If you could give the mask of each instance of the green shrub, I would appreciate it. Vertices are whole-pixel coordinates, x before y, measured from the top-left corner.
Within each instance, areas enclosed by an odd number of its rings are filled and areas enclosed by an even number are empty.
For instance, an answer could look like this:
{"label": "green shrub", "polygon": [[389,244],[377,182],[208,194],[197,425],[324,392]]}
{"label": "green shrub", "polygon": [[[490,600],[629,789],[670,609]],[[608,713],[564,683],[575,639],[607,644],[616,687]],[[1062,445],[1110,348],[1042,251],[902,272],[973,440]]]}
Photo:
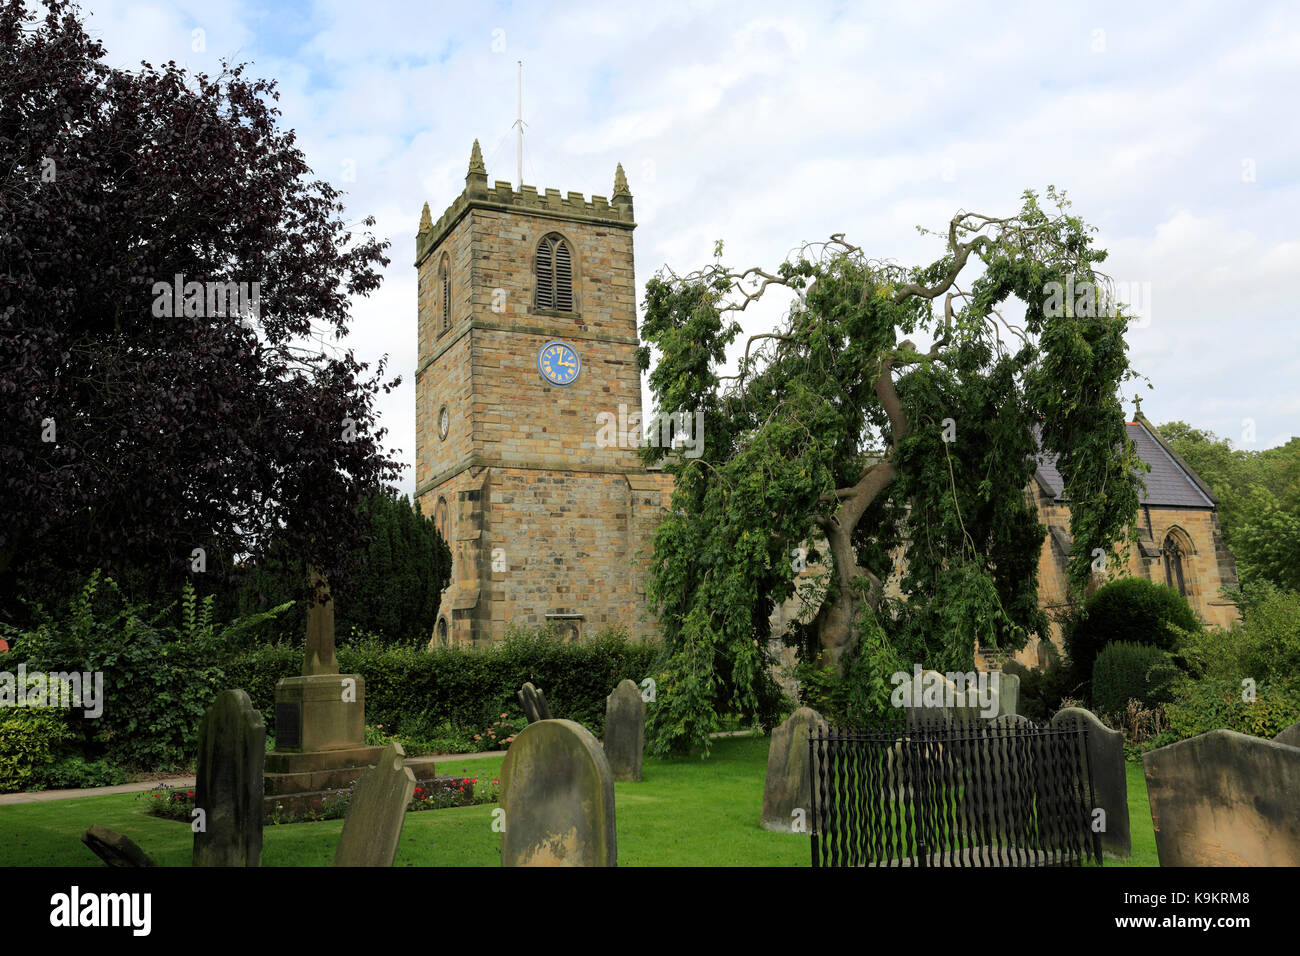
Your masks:
{"label": "green shrub", "polygon": [[1092,700],[1096,711],[1115,716],[1127,710],[1129,700],[1136,699],[1147,708],[1170,700],[1170,689],[1179,672],[1166,652],[1154,646],[1116,641],[1109,644],[1097,655],[1093,668],[1092,685]]}
{"label": "green shrub", "polygon": [[1300,594],[1281,590],[1268,586],[1249,587],[1236,598],[1244,619],[1225,630],[1199,628],[1187,629],[1179,635],[1178,651],[1192,675],[1238,681],[1248,677],[1258,681],[1273,677],[1286,678],[1300,675]]}
{"label": "green shrub", "polygon": [[[532,631],[514,628],[499,646],[472,648],[437,648],[430,650],[363,640],[337,650],[340,671],[363,676],[368,725],[383,725],[382,736],[417,741],[449,740],[461,745],[489,728],[506,713],[517,722],[524,716],[515,696],[522,684],[530,681],[544,690],[554,715],[579,722],[599,736],[603,731],[605,699],[624,677],[639,683],[650,674],[657,646],[630,641],[622,631],[610,630],[585,643],[564,643],[547,629]],[[273,731],[274,686],[279,679],[301,673],[302,648],[271,644],[238,655],[224,667],[227,686],[244,688]]]}
{"label": "green shrub", "polygon": [[1066,650],[1076,674],[1083,680],[1090,679],[1096,657],[1106,645],[1115,642],[1152,646],[1164,650],[1172,650],[1178,639],[1178,629],[1189,630],[1198,627],[1197,618],[1184,597],[1175,589],[1140,578],[1129,577],[1116,580],[1102,587],[1086,601],[1077,618],[1069,622],[1065,629]]}
{"label": "green shrub", "polygon": [[1217,729],[1228,729],[1257,736],[1272,737],[1300,718],[1300,594],[1265,586],[1248,587],[1237,598],[1244,619],[1225,630],[1194,628],[1181,633],[1177,651],[1188,672],[1173,688],[1173,701],[1165,708],[1169,727],[1160,742],[1168,743]]}
{"label": "green shrub", "polygon": [[[267,617],[245,618],[222,627],[212,620],[212,600],[199,601],[187,587],[176,625],[159,623],[172,609],[153,614],[125,602],[112,581],[95,574],[67,614],[24,633],[4,632],[17,639],[5,663],[26,663],[29,671],[99,671],[104,679],[104,710],[100,719],[75,721],[68,748],[90,767],[102,759],[116,767],[154,771],[193,762],[201,718],[220,689],[244,688],[273,736],[274,691],[278,680],[302,673],[302,645],[274,644],[242,650],[244,631]],[[544,688],[554,716],[576,720],[598,735],[603,732],[605,699],[622,678],[640,682],[651,673],[657,646],[629,641],[625,632],[611,629],[582,644],[564,643],[548,630],[512,629],[504,643],[494,647],[425,649],[364,639],[336,651],[341,671],[363,676],[367,724],[383,727],[382,735],[449,752],[475,751],[474,739],[505,718],[520,725],[523,715],[514,695],[525,681]],[[31,775],[29,758],[11,768],[18,787],[40,785]]]}
{"label": "green shrub", "polygon": [[79,789],[112,786],[124,783],[130,778],[128,773],[104,760],[88,761],[78,754],[63,758],[51,766],[43,775],[41,783],[48,789]]}
{"label": "green shrub", "polygon": [[0,709],[0,792],[11,792],[43,788],[50,768],[54,766],[60,752],[73,738],[65,712],[47,708],[30,708]]}
{"label": "green shrub", "polygon": [[25,663],[29,672],[86,672],[103,674],[103,712],[98,718],[75,721],[76,749],[91,763],[101,758],[116,766],[153,770],[185,764],[195,754],[200,719],[218,692],[231,685],[222,661],[230,659],[230,648],[243,630],[275,615],[280,609],[222,626],[213,621],[213,598],[198,600],[192,587],[186,585],[179,608],[175,605],[153,613],[143,607],[129,604],[113,581],[95,572],[64,616],[45,620],[33,631],[6,634],[17,638],[7,660]]}
{"label": "green shrub", "polygon": [[1057,657],[1054,665],[1045,670],[1028,668],[1016,661],[1008,661],[1003,666],[1004,673],[1019,677],[1018,713],[1035,721],[1049,721],[1061,708],[1063,699],[1076,699],[1081,691],[1073,670]]}
{"label": "green shrub", "polygon": [[1300,719],[1300,679],[1263,681],[1254,686],[1254,700],[1247,700],[1240,682],[1218,678],[1203,678],[1197,681],[1183,680],[1175,691],[1175,700],[1164,707],[1169,727],[1155,743],[1161,746],[1218,729],[1225,729],[1270,739]]}

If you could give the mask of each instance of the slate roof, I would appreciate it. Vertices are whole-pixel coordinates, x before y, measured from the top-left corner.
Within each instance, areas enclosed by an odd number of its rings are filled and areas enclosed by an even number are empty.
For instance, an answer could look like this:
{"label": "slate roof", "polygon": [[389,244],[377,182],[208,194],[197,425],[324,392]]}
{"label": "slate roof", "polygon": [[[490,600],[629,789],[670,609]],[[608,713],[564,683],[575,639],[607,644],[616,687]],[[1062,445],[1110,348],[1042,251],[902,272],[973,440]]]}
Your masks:
{"label": "slate roof", "polygon": [[[1217,502],[1185,463],[1141,419],[1126,423],[1127,434],[1134,443],[1140,459],[1150,465],[1150,471],[1142,476],[1146,489],[1140,492],[1140,504],[1161,507],[1215,508]],[[1062,501],[1063,480],[1057,469],[1055,456],[1039,455],[1036,479],[1057,501]]]}

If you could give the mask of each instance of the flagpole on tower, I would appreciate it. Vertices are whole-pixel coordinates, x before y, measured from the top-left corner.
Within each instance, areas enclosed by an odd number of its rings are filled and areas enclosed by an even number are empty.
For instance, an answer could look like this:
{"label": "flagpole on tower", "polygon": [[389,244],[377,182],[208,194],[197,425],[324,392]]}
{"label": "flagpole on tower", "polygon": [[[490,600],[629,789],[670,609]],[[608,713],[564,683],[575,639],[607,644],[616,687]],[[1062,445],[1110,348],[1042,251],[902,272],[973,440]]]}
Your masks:
{"label": "flagpole on tower", "polygon": [[517,61],[518,69],[517,101],[518,111],[516,124],[517,130],[517,165],[519,189],[522,194],[523,182],[523,131],[522,108],[522,60]]}

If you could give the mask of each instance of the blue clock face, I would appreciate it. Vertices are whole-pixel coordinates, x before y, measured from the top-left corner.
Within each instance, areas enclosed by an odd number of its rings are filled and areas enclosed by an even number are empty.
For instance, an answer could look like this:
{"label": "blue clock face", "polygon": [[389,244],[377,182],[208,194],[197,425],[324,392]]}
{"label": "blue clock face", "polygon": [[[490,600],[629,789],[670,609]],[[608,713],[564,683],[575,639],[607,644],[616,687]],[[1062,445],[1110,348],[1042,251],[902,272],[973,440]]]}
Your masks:
{"label": "blue clock face", "polygon": [[538,353],[538,368],[541,375],[547,382],[559,386],[569,386],[576,380],[580,371],[581,363],[576,350],[566,342],[556,340],[546,343]]}

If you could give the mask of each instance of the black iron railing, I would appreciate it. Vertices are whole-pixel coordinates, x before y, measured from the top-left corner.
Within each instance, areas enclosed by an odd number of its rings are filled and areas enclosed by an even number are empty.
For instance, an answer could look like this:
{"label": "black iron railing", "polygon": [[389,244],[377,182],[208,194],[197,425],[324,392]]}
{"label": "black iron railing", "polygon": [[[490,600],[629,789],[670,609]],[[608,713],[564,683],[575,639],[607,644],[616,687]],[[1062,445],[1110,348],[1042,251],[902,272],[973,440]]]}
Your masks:
{"label": "black iron railing", "polygon": [[863,729],[830,727],[810,734],[812,866],[1051,866],[1101,863],[1100,837],[1092,828],[1094,800],[1084,727],[977,720],[921,719],[914,713],[891,724]]}

